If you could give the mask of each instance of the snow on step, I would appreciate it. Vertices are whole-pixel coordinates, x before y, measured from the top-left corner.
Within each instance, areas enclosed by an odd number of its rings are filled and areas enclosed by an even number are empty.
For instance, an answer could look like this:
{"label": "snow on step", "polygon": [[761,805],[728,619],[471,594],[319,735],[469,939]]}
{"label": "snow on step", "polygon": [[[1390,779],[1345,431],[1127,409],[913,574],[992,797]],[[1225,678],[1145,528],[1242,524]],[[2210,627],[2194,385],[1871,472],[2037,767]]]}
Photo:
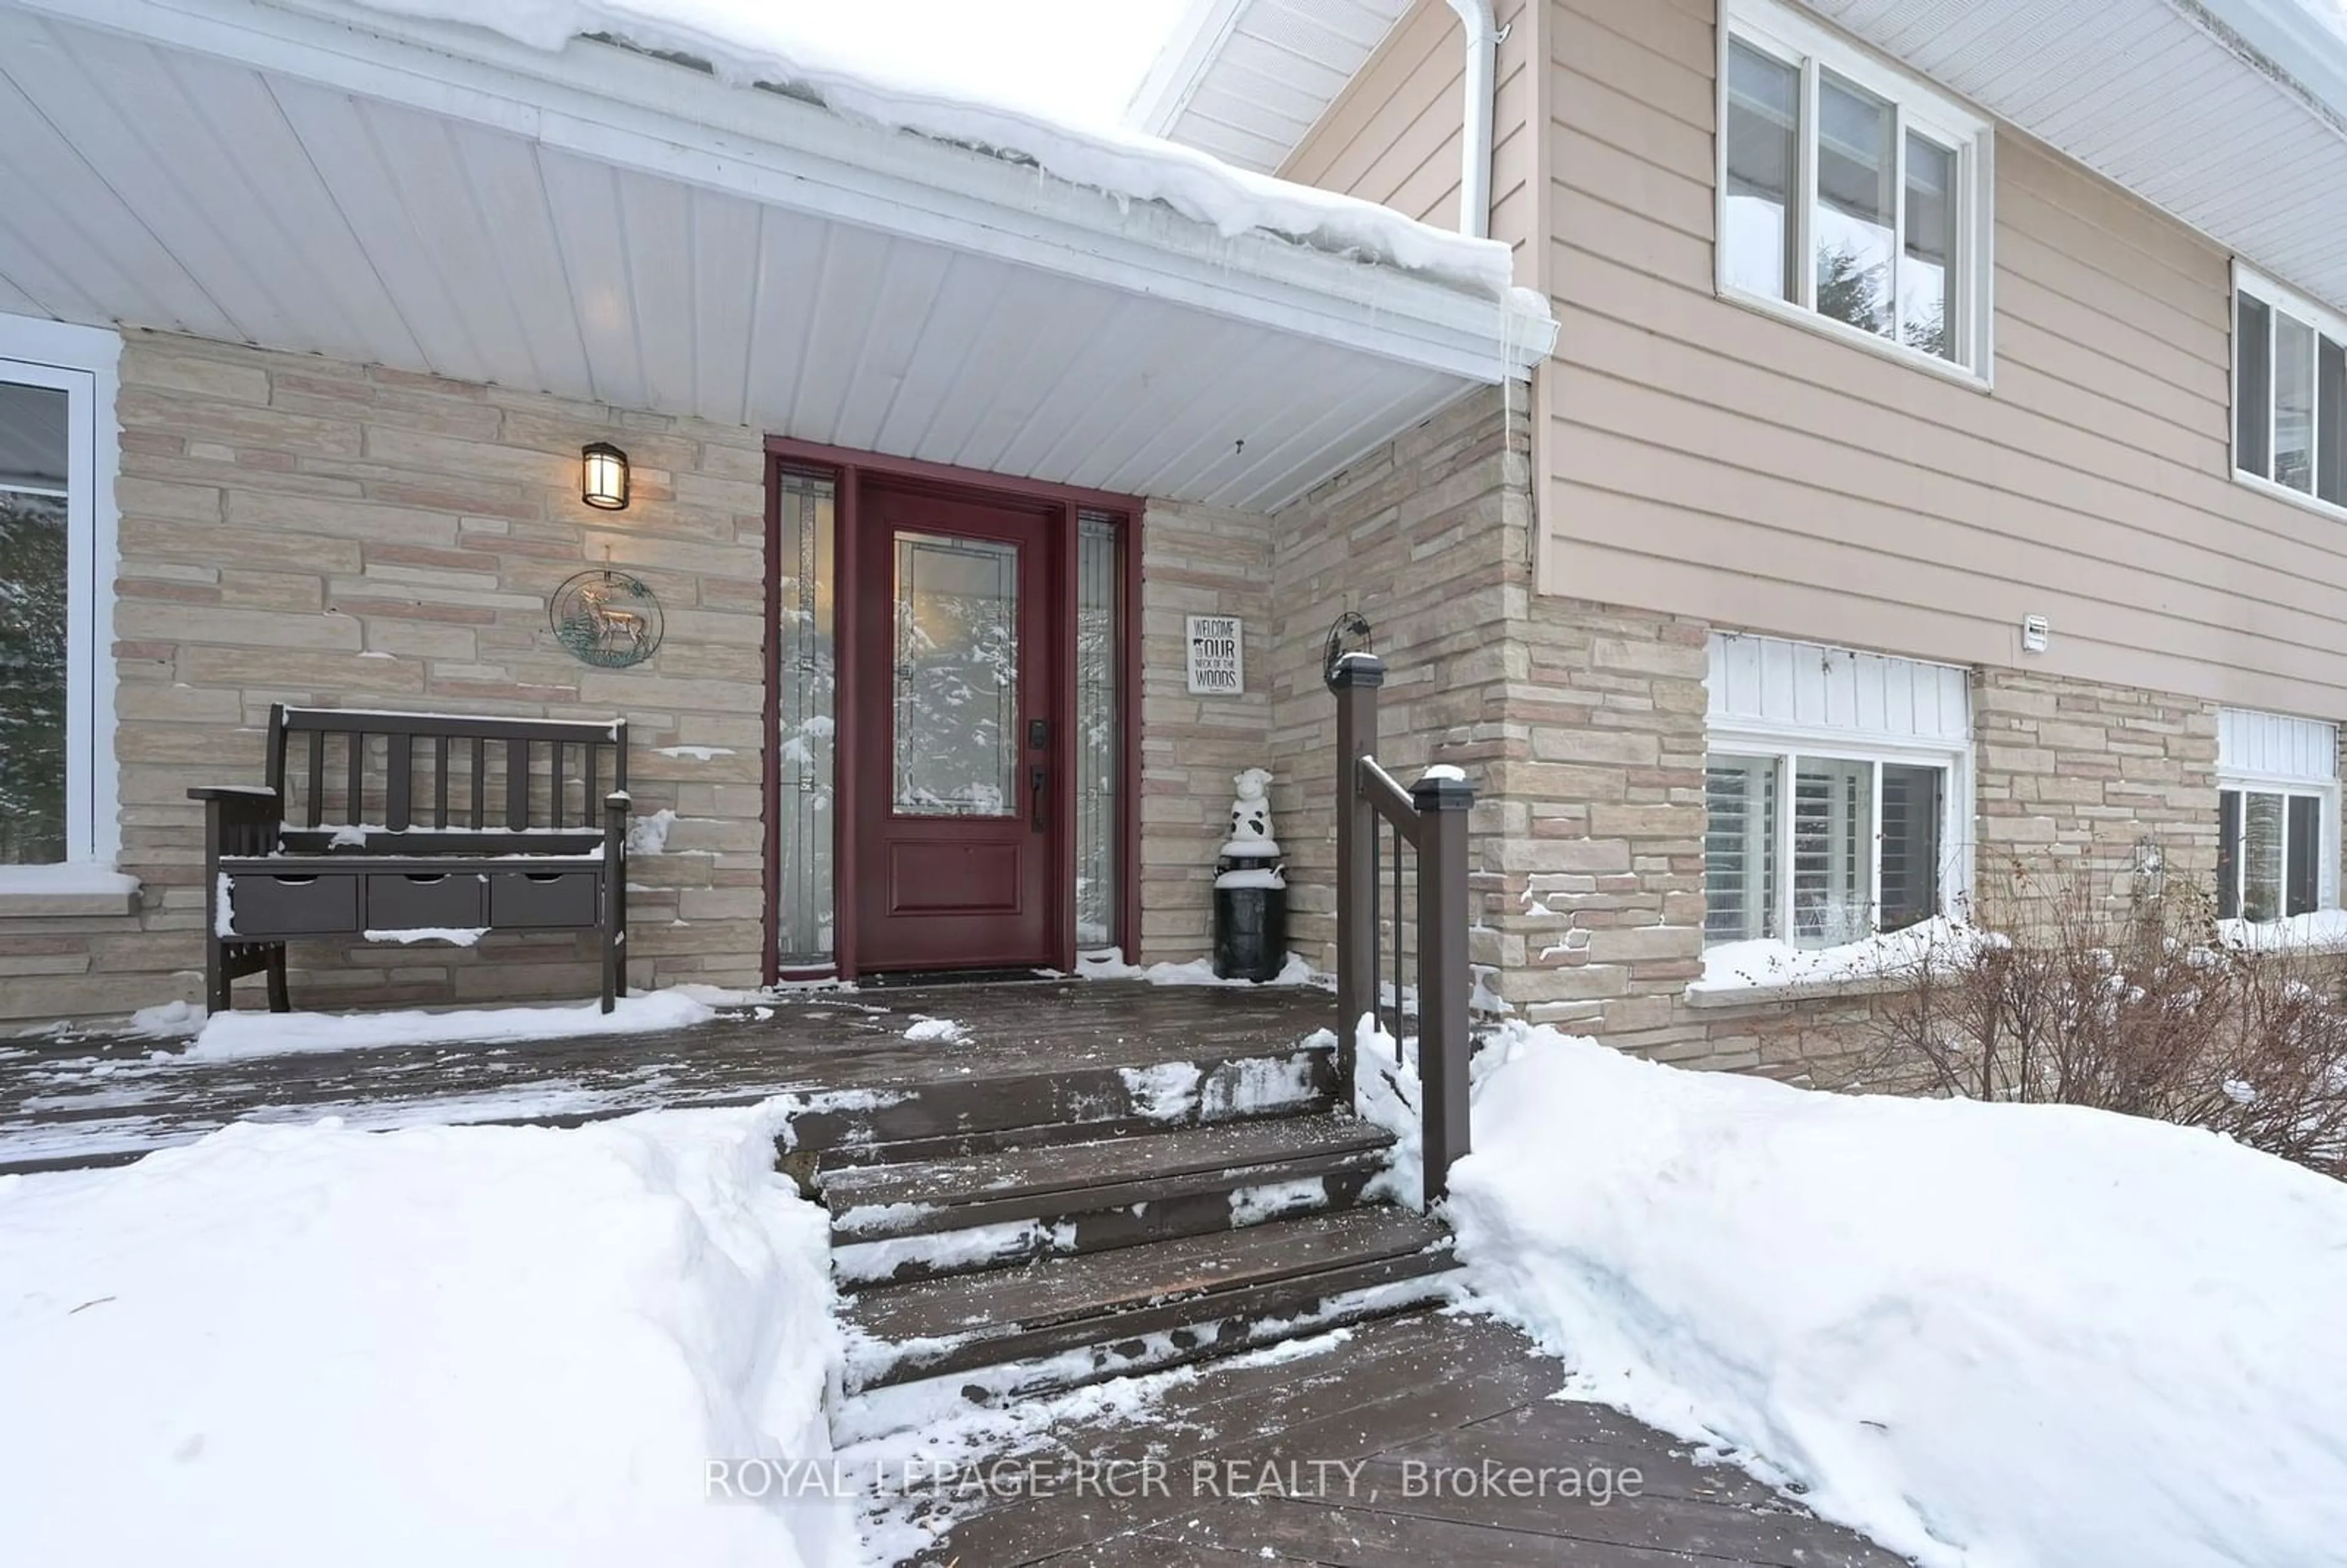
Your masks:
{"label": "snow on step", "polygon": [[1447,1227],[1404,1211],[1379,1207],[1273,1220],[1242,1230],[1190,1236],[865,1291],[846,1302],[844,1317],[849,1348],[846,1385],[850,1391],[1069,1352],[1084,1346],[1176,1331],[1239,1316],[1278,1317],[1305,1313],[1329,1297],[1436,1274],[1453,1266]]}
{"label": "snow on step", "polygon": [[1393,1139],[1383,1129],[1348,1117],[1329,1115],[1278,1121],[1214,1124],[1158,1135],[1097,1140],[907,1164],[842,1168],[824,1174],[821,1188],[833,1211],[835,1235],[843,1242],[938,1232],[971,1225],[1085,1212],[1206,1192],[1225,1193],[1378,1166]]}

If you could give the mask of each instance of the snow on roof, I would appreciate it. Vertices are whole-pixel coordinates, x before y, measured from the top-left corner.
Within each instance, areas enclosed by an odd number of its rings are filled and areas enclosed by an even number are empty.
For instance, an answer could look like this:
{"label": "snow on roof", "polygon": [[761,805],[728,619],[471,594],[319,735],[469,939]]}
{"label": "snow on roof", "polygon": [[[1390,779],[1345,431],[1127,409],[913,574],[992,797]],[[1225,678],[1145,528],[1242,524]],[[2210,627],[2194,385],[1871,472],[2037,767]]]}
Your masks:
{"label": "snow on roof", "polygon": [[1048,175],[1130,201],[1156,201],[1228,237],[1266,231],[1322,251],[1355,255],[1475,292],[1504,297],[1512,281],[1509,246],[1435,228],[1374,203],[1232,168],[1202,152],[1120,128],[1079,126],[1003,103],[981,101],[959,87],[919,80],[887,52],[892,29],[875,24],[866,52],[844,48],[833,33],[792,12],[791,0],[359,0],[375,13],[479,26],[530,47],[555,52],[585,34],[609,36],[641,49],[681,55],[706,63],[723,82],[786,87],[812,96],[838,115],[1033,164]]}

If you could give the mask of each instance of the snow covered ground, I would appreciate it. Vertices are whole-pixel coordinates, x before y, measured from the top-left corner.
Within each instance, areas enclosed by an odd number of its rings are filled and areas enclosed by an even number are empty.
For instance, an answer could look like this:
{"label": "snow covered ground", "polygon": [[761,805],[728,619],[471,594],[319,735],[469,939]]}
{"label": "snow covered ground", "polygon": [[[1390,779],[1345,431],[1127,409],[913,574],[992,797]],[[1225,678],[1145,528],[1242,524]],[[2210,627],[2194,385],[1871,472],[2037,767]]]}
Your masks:
{"label": "snow covered ground", "polygon": [[1508,1025],[1474,1098],[1475,1153],[1454,1168],[1452,1210],[1473,1290],[1573,1365],[1577,1390],[1686,1436],[1768,1459],[1762,1474],[1803,1483],[1809,1505],[1937,1568],[2189,1568],[2224,1563],[2300,1568],[2347,1561],[2347,1186],[2199,1132],[2088,1110],[1819,1094],[1747,1077],[1672,1071],[1544,1030]]}
{"label": "snow covered ground", "polygon": [[863,1561],[846,1507],[803,1499],[781,1505],[704,1500],[709,1460],[821,1457],[829,1451],[821,1400],[835,1358],[825,1215],[774,1172],[774,1112],[755,1110],[655,1113],[579,1129],[440,1128],[369,1134],[336,1126],[240,1126],[117,1171],[0,1179],[0,1557],[26,1564],[432,1563],[442,1567],[668,1563],[824,1568]]}

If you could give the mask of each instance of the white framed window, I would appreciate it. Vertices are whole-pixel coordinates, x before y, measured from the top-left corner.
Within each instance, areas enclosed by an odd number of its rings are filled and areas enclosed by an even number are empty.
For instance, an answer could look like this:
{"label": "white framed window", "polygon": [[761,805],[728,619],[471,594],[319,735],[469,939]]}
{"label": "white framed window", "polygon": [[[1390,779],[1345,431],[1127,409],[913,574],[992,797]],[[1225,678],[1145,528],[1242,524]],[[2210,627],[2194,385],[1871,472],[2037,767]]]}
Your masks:
{"label": "white framed window", "polygon": [[1711,643],[1706,772],[1706,944],[1768,940],[1810,948],[1842,945],[1951,913],[1970,895],[1970,679],[1961,669],[1776,639],[1717,634]]}
{"label": "white framed window", "polygon": [[2347,509],[2347,321],[2236,261],[2234,268],[2235,314],[2233,342],[2234,466],[2237,477],[2293,498]]}
{"label": "white framed window", "polygon": [[2326,722],[2228,708],[2219,712],[2218,917],[2264,922],[2339,907],[2340,808],[2337,727]]}
{"label": "white framed window", "polygon": [[117,546],[113,486],[118,440],[114,408],[120,337],[113,332],[0,315],[0,887],[42,888],[89,867],[111,868],[118,845],[118,788],[114,765],[112,662],[108,656]]}
{"label": "white framed window", "polygon": [[1990,372],[1992,130],[1986,119],[1774,0],[1725,0],[1718,63],[1717,282],[1722,296],[1782,314],[1925,366],[1986,381]]}

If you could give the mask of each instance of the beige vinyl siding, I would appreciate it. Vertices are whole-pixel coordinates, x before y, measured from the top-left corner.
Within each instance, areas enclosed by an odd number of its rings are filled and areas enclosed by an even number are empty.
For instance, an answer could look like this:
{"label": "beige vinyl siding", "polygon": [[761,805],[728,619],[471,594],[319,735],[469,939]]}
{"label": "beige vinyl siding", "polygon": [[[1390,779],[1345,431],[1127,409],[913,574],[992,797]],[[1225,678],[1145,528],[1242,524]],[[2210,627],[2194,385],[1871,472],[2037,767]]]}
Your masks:
{"label": "beige vinyl siding", "polygon": [[[1990,663],[2318,716],[2347,712],[2347,522],[2255,492],[2230,478],[2229,257],[2187,228],[2006,126],[1995,133],[1993,390],[1985,392],[1717,298],[1712,255],[1716,43],[1711,0],[1553,0],[1548,20],[1552,237],[1548,279],[1562,321],[1560,349],[1541,390],[1547,423],[1541,586],[1549,592],[1958,663]],[[2028,613],[2051,618],[2051,651],[2024,658],[2018,625]]]}
{"label": "beige vinyl siding", "polygon": [[[1284,179],[1361,197],[1446,229],[1458,227],[1463,109],[1464,36],[1457,15],[1443,0],[1418,0],[1291,154],[1278,173]],[[1521,263],[1540,227],[1536,210],[1538,151],[1536,91],[1541,83],[1532,65],[1538,56],[1536,0],[1500,0],[1494,11],[1510,34],[1501,46],[1496,71],[1491,233],[1517,247]]]}

